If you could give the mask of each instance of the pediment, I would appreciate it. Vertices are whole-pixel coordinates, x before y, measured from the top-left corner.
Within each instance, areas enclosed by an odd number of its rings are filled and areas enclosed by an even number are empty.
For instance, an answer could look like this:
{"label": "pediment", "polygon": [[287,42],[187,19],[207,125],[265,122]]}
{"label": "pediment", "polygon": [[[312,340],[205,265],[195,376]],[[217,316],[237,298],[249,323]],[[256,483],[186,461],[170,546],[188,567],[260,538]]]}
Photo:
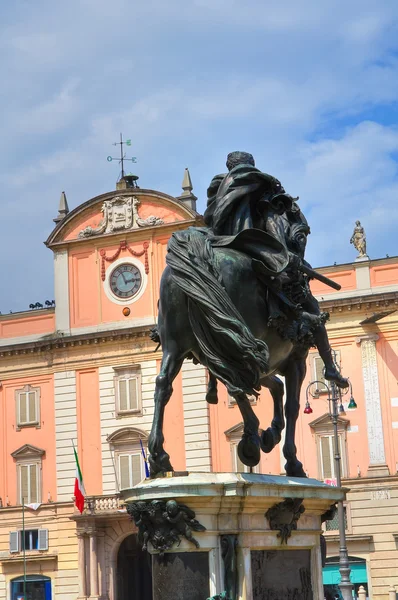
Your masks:
{"label": "pediment", "polygon": [[224,433],[228,438],[239,437],[241,437],[243,433],[244,428],[244,424],[245,423],[241,422],[237,424],[226,430]]}
{"label": "pediment", "polygon": [[[328,429],[332,429],[333,425],[330,414],[326,413],[309,423],[310,427],[315,430]],[[350,423],[350,421],[339,416],[337,419],[338,429],[347,429]]]}
{"label": "pediment", "polygon": [[108,435],[107,438],[108,443],[115,445],[136,444],[140,444],[140,439],[145,442],[147,441],[148,437],[148,433],[138,428],[130,427],[124,427]]}
{"label": "pediment", "polygon": [[98,196],[70,211],[55,228],[45,243],[48,247],[56,243],[99,237],[103,235],[116,234],[179,222],[196,220],[197,216],[195,212],[171,196],[150,190],[139,189],[119,190]]}
{"label": "pediment", "polygon": [[45,450],[36,447],[29,444],[25,444],[18,449],[11,453],[12,458],[37,458],[41,457],[45,454]]}

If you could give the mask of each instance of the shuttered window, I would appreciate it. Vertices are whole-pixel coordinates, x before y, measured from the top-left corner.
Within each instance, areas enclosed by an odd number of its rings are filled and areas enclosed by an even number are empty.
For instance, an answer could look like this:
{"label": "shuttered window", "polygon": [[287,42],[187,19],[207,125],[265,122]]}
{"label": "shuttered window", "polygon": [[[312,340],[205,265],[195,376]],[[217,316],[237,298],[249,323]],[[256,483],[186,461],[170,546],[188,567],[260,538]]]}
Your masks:
{"label": "shuttered window", "polygon": [[115,380],[116,412],[118,416],[128,415],[130,413],[137,413],[141,411],[141,372],[139,367],[136,366],[131,368],[115,368]]}
{"label": "shuttered window", "polygon": [[26,386],[23,390],[18,390],[16,394],[17,425],[19,427],[30,425],[34,425],[39,423],[39,390],[31,388],[30,386]]}
{"label": "shuttered window", "polygon": [[[320,459],[321,471],[321,478],[324,480],[329,479],[336,479],[336,473],[334,457],[334,435],[324,435],[319,438]],[[339,448],[341,459],[341,474],[344,478],[346,471],[346,457],[345,457],[343,440],[341,435],[339,435]]]}
{"label": "shuttered window", "polygon": [[129,489],[140,482],[143,478],[143,458],[141,453],[134,454],[119,454],[119,474],[120,490]]}
{"label": "shuttered window", "polygon": [[139,410],[138,395],[138,377],[127,377],[118,379],[119,405],[118,409],[120,413],[127,412],[135,411]]}
{"label": "shuttered window", "polygon": [[19,501],[21,505],[23,500],[25,504],[28,504],[40,502],[39,485],[39,465],[36,463],[32,464],[21,464],[18,466],[19,472]]}
{"label": "shuttered window", "polygon": [[9,537],[9,549],[10,553],[18,552],[24,550],[24,549],[28,551],[37,550],[43,551],[48,550],[48,529],[32,529],[34,530],[16,531],[10,532]]}

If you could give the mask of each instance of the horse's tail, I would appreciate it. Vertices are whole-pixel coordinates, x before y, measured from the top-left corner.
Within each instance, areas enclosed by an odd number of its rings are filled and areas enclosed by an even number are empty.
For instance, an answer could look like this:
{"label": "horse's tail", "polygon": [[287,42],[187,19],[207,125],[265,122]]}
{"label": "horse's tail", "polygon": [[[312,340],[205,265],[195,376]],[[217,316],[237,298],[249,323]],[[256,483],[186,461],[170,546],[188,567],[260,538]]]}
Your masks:
{"label": "horse's tail", "polygon": [[225,384],[230,394],[242,393],[256,396],[261,387],[260,380],[261,374],[267,371],[269,354],[267,345],[254,337],[223,287],[219,273],[215,263],[213,247],[204,233],[192,227],[185,231],[174,233],[170,239],[166,261],[171,270],[173,280],[188,297],[188,308],[190,323],[201,352],[201,360],[213,375]]}

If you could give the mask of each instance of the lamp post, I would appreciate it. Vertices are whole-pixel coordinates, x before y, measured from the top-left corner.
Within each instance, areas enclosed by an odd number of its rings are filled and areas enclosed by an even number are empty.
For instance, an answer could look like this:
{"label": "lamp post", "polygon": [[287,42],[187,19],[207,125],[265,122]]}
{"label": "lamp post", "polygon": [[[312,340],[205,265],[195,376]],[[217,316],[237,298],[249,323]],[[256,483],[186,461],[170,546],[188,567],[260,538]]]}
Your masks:
{"label": "lamp post", "polygon": [[[326,383],[322,381],[313,381],[308,384],[306,391],[306,403],[304,413],[309,414],[313,413],[309,400],[309,396],[315,399],[316,395],[311,390],[315,384],[318,392],[320,383],[326,390],[328,394],[329,414],[333,425],[334,457],[335,471],[337,487],[341,487],[341,459],[339,438],[338,431],[338,420],[339,414],[345,414],[342,397],[350,391],[350,400],[347,408],[351,410],[357,408],[352,392],[352,385],[349,381],[349,387],[344,390],[339,389],[334,382]],[[338,505],[339,543],[339,569],[341,576],[341,580],[339,586],[343,600],[352,600],[353,585],[350,579],[351,568],[349,564],[346,537],[344,509],[343,500],[339,500]]]}

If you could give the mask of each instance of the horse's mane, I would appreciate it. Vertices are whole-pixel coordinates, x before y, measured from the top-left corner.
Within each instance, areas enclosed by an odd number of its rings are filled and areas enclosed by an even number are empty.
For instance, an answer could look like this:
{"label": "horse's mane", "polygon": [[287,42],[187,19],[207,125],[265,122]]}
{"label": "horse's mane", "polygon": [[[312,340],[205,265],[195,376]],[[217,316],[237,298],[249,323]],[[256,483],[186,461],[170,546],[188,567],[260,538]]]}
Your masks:
{"label": "horse's mane", "polygon": [[223,287],[214,256],[214,252],[204,229],[189,228],[188,230],[174,233],[169,242],[166,261],[171,270],[173,280],[181,289],[188,298],[188,310],[190,323],[201,353],[200,360],[218,380],[224,383],[232,396],[241,393],[248,395],[256,395],[261,388],[260,381],[261,374],[267,371],[269,354],[267,345],[262,341],[255,338],[245,323],[242,317]]}

